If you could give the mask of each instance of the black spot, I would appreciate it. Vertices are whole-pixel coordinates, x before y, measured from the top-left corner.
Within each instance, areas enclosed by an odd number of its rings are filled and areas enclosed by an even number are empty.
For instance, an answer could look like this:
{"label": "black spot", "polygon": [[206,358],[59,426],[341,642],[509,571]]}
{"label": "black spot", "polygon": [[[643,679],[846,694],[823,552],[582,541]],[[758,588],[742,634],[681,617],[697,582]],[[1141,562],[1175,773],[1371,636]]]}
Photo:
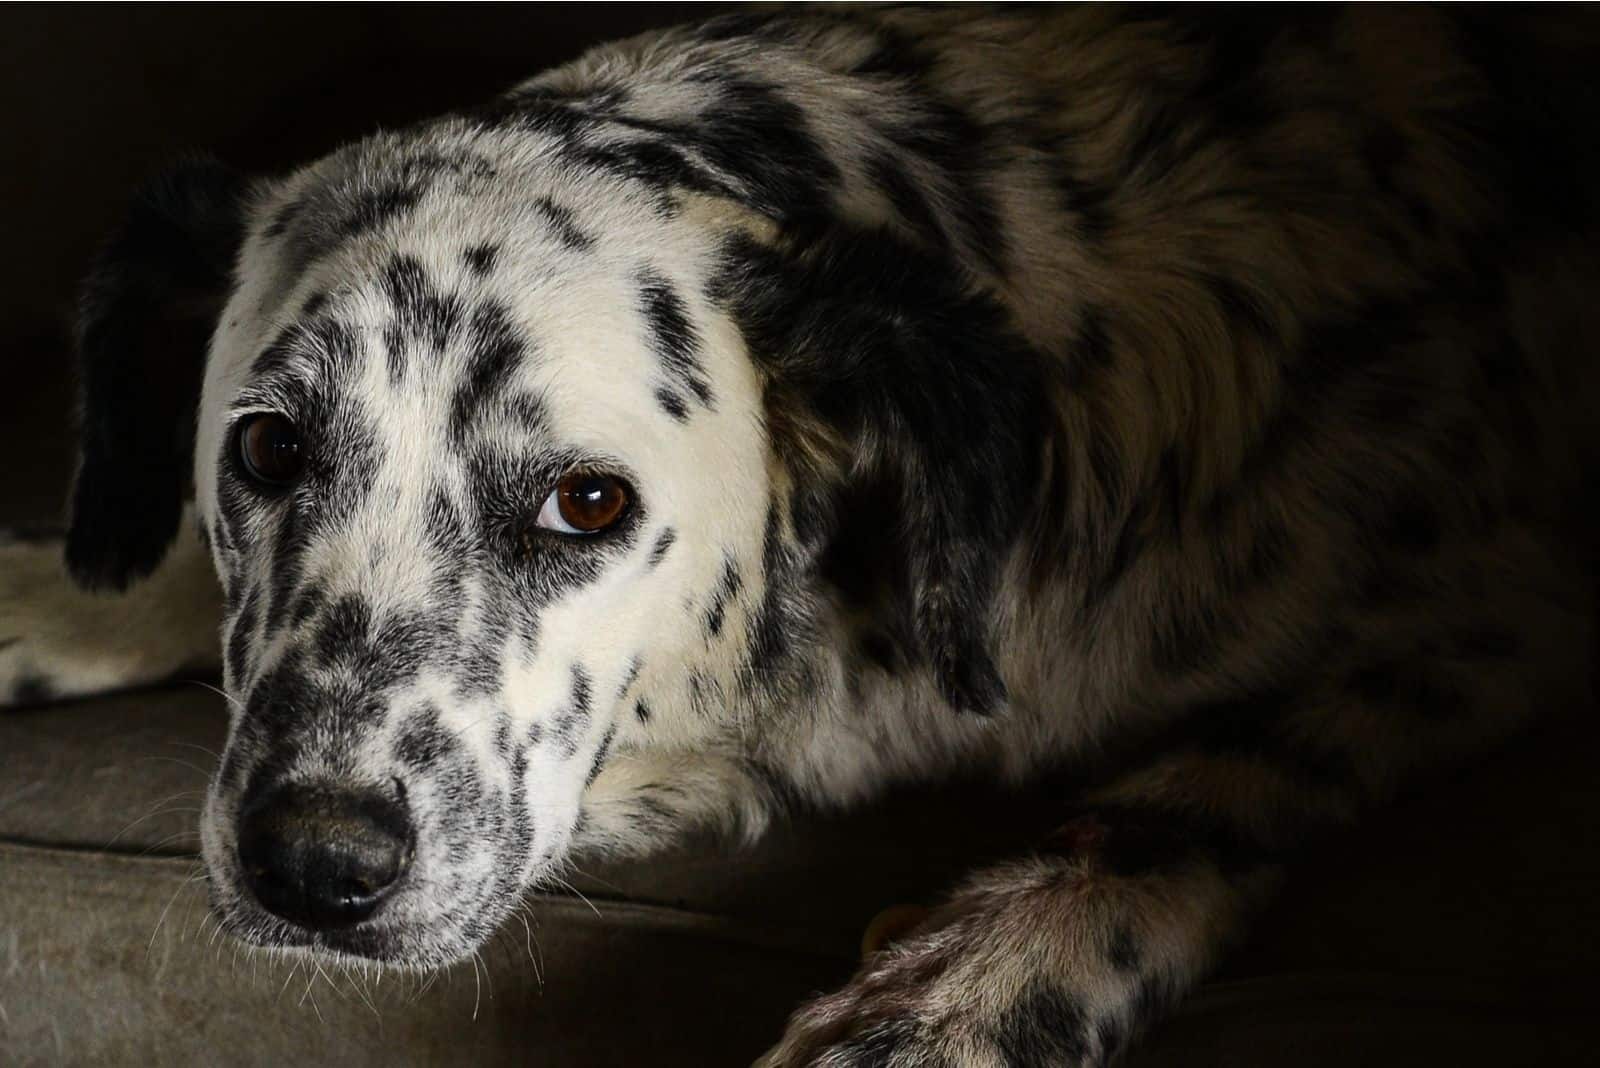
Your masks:
{"label": "black spot", "polygon": [[483,277],[489,274],[493,269],[500,253],[500,247],[492,242],[473,246],[466,249],[463,254],[463,261],[471,273],[479,277]]}
{"label": "black spot", "polygon": [[460,299],[453,294],[444,294],[434,286],[421,262],[415,256],[399,255],[392,258],[382,272],[380,282],[384,296],[393,308],[394,318],[383,334],[391,381],[397,381],[403,377],[412,346],[421,345],[434,355],[440,354],[461,327],[464,312]]}
{"label": "black spot", "polygon": [[742,585],[742,579],[737,565],[731,556],[725,556],[723,569],[706,615],[705,625],[708,636],[716,638],[721,632],[727,607],[737,595]]}
{"label": "black spot", "polygon": [[588,672],[579,665],[574,665],[572,669],[572,681],[569,707],[577,715],[584,717],[589,717],[592,688],[592,683]]}
{"label": "black spot", "polygon": [[1059,195],[1062,206],[1074,218],[1076,234],[1081,241],[1093,245],[1101,244],[1112,231],[1116,218],[1112,206],[1112,190],[1082,177],[1068,163],[1057,163],[1051,174],[1052,183]]}
{"label": "black spot", "polygon": [[1071,996],[1042,980],[1034,980],[1003,1014],[995,1029],[994,1040],[1008,1068],[1032,1068],[1043,1065],[1072,1065],[1084,1063],[1090,1055],[1087,1017],[1083,1009]]}
{"label": "black spot", "polygon": [[571,670],[571,689],[566,707],[557,715],[552,723],[552,729],[563,759],[569,759],[576,754],[581,745],[581,736],[587,728],[591,718],[592,681],[587,671],[580,665],[574,664]]}
{"label": "black spot", "polygon": [[672,385],[690,391],[703,405],[712,406],[713,396],[700,363],[698,335],[690,321],[685,303],[668,279],[652,271],[640,271],[637,280],[643,312],[652,347],[661,361]]}
{"label": "black spot", "polygon": [[642,668],[642,658],[636,654],[630,658],[628,666],[617,692],[618,699],[624,697],[638,678]]}
{"label": "black spot", "polygon": [[301,510],[291,508],[280,517],[272,542],[267,602],[264,611],[265,626],[263,640],[270,640],[286,621],[286,617],[292,620],[291,603],[301,578],[301,562],[306,546],[306,539],[301,524]]}
{"label": "black spot", "polygon": [[641,724],[646,724],[650,721],[652,714],[651,710],[646,700],[641,697],[635,703],[634,711],[637,721]]}
{"label": "black spot", "polygon": [[351,661],[366,647],[372,623],[371,611],[364,597],[351,593],[339,599],[324,616],[314,643],[315,653],[320,663],[325,666]]}
{"label": "black spot", "polygon": [[664,529],[658,537],[651,551],[647,562],[649,567],[653,568],[659,565],[676,540],[676,534],[674,528],[669,527]]}
{"label": "black spot", "polygon": [[305,206],[301,199],[292,199],[279,207],[273,214],[263,232],[265,237],[274,238],[282,236],[293,224],[299,213],[303,211]]}
{"label": "black spot", "polygon": [[547,419],[543,404],[537,396],[529,393],[517,392],[503,398],[500,407],[502,416],[514,425],[529,434],[547,434]]}
{"label": "black spot", "polygon": [[607,729],[596,751],[589,771],[585,781],[585,788],[592,784],[601,772],[614,740],[617,728],[613,725]]}
{"label": "black spot", "polygon": [[353,207],[334,229],[334,238],[349,238],[368,233],[407,213],[420,201],[423,191],[420,186],[396,184],[389,184],[360,194]]}
{"label": "black spot", "polygon": [[298,362],[312,367],[320,378],[330,378],[355,365],[355,358],[360,351],[360,341],[355,331],[349,324],[325,315],[316,315],[296,321],[279,334],[252,362],[251,373],[258,378],[270,377]]}
{"label": "black spot", "polygon": [[406,723],[394,748],[394,757],[412,771],[437,773],[453,756],[460,747],[460,741],[442,725],[438,709],[429,705],[414,713]]}
{"label": "black spot", "polygon": [[685,422],[688,418],[688,408],[682,397],[672,391],[665,388],[658,388],[655,392],[656,401],[666,413],[679,422]]}
{"label": "black spot", "polygon": [[571,208],[554,203],[548,196],[541,196],[534,201],[534,207],[550,227],[564,246],[572,251],[586,251],[593,247],[595,239],[577,226],[575,214]]}
{"label": "black spot", "polygon": [[424,530],[428,543],[443,559],[446,566],[463,562],[460,558],[472,550],[465,520],[444,484],[436,483],[429,491],[427,508],[424,517]]}
{"label": "black spot", "polygon": [[467,335],[470,352],[466,373],[452,400],[450,432],[459,441],[482,415],[492,400],[501,395],[524,358],[525,350],[521,335],[513,323],[509,312],[498,303],[485,303],[475,310],[468,325]]}

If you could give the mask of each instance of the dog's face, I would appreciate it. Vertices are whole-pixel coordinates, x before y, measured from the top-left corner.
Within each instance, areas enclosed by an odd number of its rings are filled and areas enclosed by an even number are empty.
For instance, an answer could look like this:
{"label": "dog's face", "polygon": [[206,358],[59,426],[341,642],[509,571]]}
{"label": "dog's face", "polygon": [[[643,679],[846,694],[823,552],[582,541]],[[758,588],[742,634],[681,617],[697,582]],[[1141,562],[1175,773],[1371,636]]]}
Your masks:
{"label": "dog's face", "polygon": [[[81,330],[85,423],[66,562],[83,584],[118,587],[152,571],[172,540],[190,483],[227,600],[223,639],[232,728],[203,816],[203,851],[223,924],[250,942],[415,965],[441,964],[472,951],[589,826],[601,841],[635,810],[673,822],[643,772],[712,746],[734,765],[796,761],[780,739],[826,735],[823,721],[796,730],[792,716],[826,717],[865,670],[921,673],[927,697],[976,714],[997,710],[1006,693],[988,646],[1001,559],[1042,499],[1047,382],[1000,308],[948,259],[870,222],[873,201],[798,132],[797,115],[711,94],[708,106],[733,109],[695,134],[721,171],[704,170],[647,123],[615,125],[534,93],[492,121],[458,118],[360,143],[279,182],[252,190],[217,165],[193,164],[151,185],[102,254],[86,288]],[[829,196],[869,221],[817,217]],[[186,390],[157,374],[164,364],[204,385]],[[747,152],[780,129],[781,153]]]}
{"label": "dog's face", "polygon": [[[379,141],[316,166],[258,199],[205,373],[194,467],[199,508],[226,591],[225,686],[237,700],[229,741],[206,807],[203,839],[217,906],[230,929],[259,944],[307,945],[411,964],[460,957],[490,932],[526,886],[563,861],[585,789],[608,761],[650,745],[685,744],[727,715],[728,682],[745,652],[751,600],[760,594],[769,484],[759,386],[737,329],[706,295],[718,266],[714,226],[687,205],[667,213],[635,194],[562,183],[550,170],[493,155],[488,146]],[[304,856],[306,827],[342,842],[335,856]],[[355,890],[303,886],[317,865]]]}

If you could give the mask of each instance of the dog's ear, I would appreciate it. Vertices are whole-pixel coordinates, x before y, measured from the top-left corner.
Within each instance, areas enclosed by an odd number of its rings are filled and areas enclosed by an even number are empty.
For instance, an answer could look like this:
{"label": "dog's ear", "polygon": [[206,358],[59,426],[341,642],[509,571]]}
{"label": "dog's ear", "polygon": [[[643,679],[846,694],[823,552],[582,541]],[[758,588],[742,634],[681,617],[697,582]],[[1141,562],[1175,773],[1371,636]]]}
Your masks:
{"label": "dog's ear", "polygon": [[946,259],[916,250],[890,234],[832,228],[807,238],[783,237],[775,248],[736,241],[720,297],[735,312],[766,385],[769,434],[796,482],[795,529],[814,542],[820,570],[866,619],[870,644],[929,664],[945,698],[956,708],[987,715],[1004,702],[1007,692],[990,647],[1001,568],[1037,511],[1048,412],[1043,362],[1010,325],[1004,310]]}
{"label": "dog's ear", "polygon": [[81,413],[79,466],[72,496],[65,560],[72,577],[88,588],[121,588],[156,569],[175,536],[191,480],[196,408],[209,341],[226,295],[242,232],[244,182],[237,174],[211,159],[183,161],[148,182],[135,197],[124,220],[96,257],[82,291],[77,336]]}

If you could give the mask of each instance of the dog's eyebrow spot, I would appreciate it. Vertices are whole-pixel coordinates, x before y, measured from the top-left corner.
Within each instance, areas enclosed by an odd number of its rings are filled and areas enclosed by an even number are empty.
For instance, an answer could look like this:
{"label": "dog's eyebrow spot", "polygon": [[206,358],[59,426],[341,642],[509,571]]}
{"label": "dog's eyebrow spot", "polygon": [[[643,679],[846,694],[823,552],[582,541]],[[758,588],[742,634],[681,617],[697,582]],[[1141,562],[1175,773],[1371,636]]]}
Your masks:
{"label": "dog's eyebrow spot", "polygon": [[504,390],[527,351],[520,333],[513,324],[510,313],[500,304],[489,302],[480,306],[473,312],[468,325],[469,363],[465,379],[456,390],[452,402],[450,425],[452,437],[459,441],[485,412],[490,402]]}
{"label": "dog's eyebrow spot", "polygon": [[699,339],[683,299],[666,277],[650,269],[642,269],[637,276],[642,310],[652,346],[672,384],[693,394],[703,406],[713,407],[713,394],[700,362]]}

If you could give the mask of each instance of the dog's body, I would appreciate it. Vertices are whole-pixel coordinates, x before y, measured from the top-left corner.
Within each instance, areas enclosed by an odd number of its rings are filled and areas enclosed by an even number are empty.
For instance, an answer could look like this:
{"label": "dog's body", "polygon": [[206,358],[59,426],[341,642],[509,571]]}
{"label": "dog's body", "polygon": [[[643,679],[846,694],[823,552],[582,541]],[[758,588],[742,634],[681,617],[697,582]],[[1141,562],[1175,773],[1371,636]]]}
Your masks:
{"label": "dog's body", "polygon": [[[994,16],[949,9],[724,21],[603,48],[482,110],[366,141],[247,195],[219,168],[197,165],[155,191],[101,260],[85,309],[86,439],[66,558],[80,580],[123,587],[126,613],[183,595],[183,635],[208,601],[190,577],[209,560],[223,580],[225,685],[240,701],[203,827],[214,898],[225,925],[250,941],[428,966],[465,954],[505,916],[521,891],[576,850],[649,851],[689,825],[756,829],[783,804],[839,805],[960,767],[1019,781],[1057,773],[1080,788],[1061,835],[1029,859],[977,875],[916,933],[870,960],[853,984],[797,1013],[770,1064],[1100,1064],[1194,980],[1274,880],[1278,850],[1386,799],[1409,772],[1472,754],[1587,686],[1592,589],[1572,531],[1598,350],[1593,156],[1565,139],[1590,102],[1561,96],[1562,57],[1425,10],[1325,13],[1312,24],[1207,25],[1094,8]],[[5,565],[31,581],[0,596],[0,694],[81,691],[162,676],[195,657],[192,637],[93,674],[70,621],[104,613],[50,580],[43,548],[12,545]],[[204,367],[193,468],[196,522],[179,522],[188,445],[165,435],[184,399],[140,395],[137,342],[187,297],[228,291]],[[357,920],[310,908],[319,828],[359,824],[396,851],[394,886]],[[632,507],[600,535],[551,534],[540,502],[567,470],[617,472],[634,491]],[[293,421],[306,459],[292,481],[265,487],[240,471],[241,428],[265,412]],[[240,861],[270,835],[286,860]],[[1535,99],[1525,63],[1536,55],[1550,93]]]}

